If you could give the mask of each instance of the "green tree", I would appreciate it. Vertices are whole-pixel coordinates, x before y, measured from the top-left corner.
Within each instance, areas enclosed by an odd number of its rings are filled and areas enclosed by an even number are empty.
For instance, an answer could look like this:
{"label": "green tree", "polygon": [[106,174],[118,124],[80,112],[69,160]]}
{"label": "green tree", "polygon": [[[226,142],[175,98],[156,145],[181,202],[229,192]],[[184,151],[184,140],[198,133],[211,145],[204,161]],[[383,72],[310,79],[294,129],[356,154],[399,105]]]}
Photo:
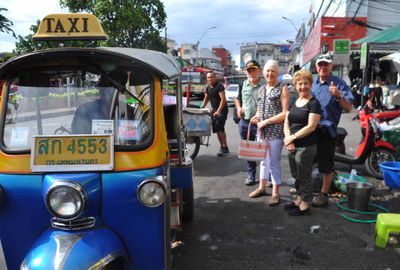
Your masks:
{"label": "green tree", "polygon": [[144,48],[162,51],[166,52],[167,48],[166,43],[160,36],[160,30],[164,28],[166,24],[166,15],[163,3],[159,0],[89,0],[85,1],[75,0],[60,0],[61,6],[67,8],[72,12],[86,12],[91,13],[98,17],[105,31],[110,36],[106,46],[130,47],[135,48]]}
{"label": "green tree", "polygon": [[[2,32],[11,33],[16,39],[16,36],[14,32],[11,28],[12,25],[13,27],[13,23],[11,21],[1,14],[0,15],[0,32]],[[0,13],[2,13],[4,11],[8,11],[8,10],[4,8],[0,8]]]}
{"label": "green tree", "polygon": [[32,38],[39,28],[40,20],[37,20],[36,24],[31,26],[30,29],[32,33],[24,37],[19,35],[16,43],[16,47],[15,52],[18,54],[22,54],[30,52],[37,50],[41,50],[49,48],[53,48],[62,46],[69,47],[87,47],[96,45],[98,43],[91,41],[61,41],[63,42],[57,41],[33,41]]}

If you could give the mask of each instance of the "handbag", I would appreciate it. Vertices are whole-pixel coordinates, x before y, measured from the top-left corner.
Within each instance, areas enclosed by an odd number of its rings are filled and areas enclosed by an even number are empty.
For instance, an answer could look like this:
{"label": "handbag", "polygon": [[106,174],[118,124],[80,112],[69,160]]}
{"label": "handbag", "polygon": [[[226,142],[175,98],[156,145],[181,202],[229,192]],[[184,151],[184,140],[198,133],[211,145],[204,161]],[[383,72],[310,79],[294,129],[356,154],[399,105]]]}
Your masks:
{"label": "handbag", "polygon": [[250,123],[248,127],[247,138],[245,139],[241,139],[240,142],[238,152],[238,158],[243,159],[250,161],[260,161],[264,160],[267,154],[269,149],[269,145],[267,142],[263,141],[253,141],[249,140],[250,134]]}

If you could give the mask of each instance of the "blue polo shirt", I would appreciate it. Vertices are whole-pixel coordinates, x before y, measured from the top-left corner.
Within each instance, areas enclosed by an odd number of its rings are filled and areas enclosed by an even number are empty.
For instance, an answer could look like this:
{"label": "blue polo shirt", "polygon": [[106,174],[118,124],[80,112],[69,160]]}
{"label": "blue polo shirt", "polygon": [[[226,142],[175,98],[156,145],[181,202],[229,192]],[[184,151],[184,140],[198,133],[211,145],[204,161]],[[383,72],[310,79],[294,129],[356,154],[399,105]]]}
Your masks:
{"label": "blue polo shirt", "polygon": [[312,94],[319,102],[321,106],[321,116],[320,125],[326,127],[328,131],[332,138],[336,137],[336,133],[337,127],[339,123],[342,111],[343,110],[340,106],[338,99],[330,95],[329,91],[329,87],[332,81],[336,86],[346,100],[352,103],[354,98],[348,85],[343,80],[338,77],[331,75],[329,79],[323,83],[320,82],[319,77],[317,77],[313,85],[312,90]]}

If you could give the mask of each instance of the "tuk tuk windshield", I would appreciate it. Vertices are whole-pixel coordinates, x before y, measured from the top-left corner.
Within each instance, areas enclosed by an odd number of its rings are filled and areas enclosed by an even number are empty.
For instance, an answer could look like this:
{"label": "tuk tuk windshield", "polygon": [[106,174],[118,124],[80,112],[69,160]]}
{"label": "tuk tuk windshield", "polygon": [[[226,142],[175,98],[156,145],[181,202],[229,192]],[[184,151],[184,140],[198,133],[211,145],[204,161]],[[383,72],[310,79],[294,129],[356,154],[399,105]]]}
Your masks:
{"label": "tuk tuk windshield", "polygon": [[[130,70],[108,75],[103,75],[83,69],[75,70],[68,69],[58,70],[29,71],[19,72],[8,85],[6,110],[3,133],[3,147],[9,150],[29,150],[32,142],[32,136],[37,135],[97,134],[114,134],[114,141],[116,145],[141,145],[150,139],[152,125],[150,108],[153,83],[150,76],[141,71],[140,82],[136,83],[133,79],[135,72]],[[125,86],[130,93],[117,91],[117,86]]]}

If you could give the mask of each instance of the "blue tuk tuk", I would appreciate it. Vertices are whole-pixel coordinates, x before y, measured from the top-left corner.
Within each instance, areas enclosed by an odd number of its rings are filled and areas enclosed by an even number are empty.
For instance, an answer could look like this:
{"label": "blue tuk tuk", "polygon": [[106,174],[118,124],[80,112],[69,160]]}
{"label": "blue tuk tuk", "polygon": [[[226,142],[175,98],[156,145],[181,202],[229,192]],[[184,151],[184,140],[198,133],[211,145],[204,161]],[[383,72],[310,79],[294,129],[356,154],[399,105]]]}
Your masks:
{"label": "blue tuk tuk", "polygon": [[[182,221],[190,221],[193,216],[193,165],[185,150],[185,131],[182,118],[182,102],[179,64],[174,58],[159,52],[141,49],[100,47],[96,48],[57,48],[38,51],[13,58],[0,67],[0,238],[7,269],[171,269],[171,245],[175,242],[176,231],[182,229]],[[67,38],[91,36],[96,39],[101,39],[98,29],[102,30],[97,18],[89,14],[52,14],[43,20],[35,37],[39,39],[61,39],[59,31],[49,31],[54,27],[66,29]],[[163,87],[167,84],[175,84],[176,101],[163,104]],[[72,21],[74,25],[73,32],[68,32]]]}

